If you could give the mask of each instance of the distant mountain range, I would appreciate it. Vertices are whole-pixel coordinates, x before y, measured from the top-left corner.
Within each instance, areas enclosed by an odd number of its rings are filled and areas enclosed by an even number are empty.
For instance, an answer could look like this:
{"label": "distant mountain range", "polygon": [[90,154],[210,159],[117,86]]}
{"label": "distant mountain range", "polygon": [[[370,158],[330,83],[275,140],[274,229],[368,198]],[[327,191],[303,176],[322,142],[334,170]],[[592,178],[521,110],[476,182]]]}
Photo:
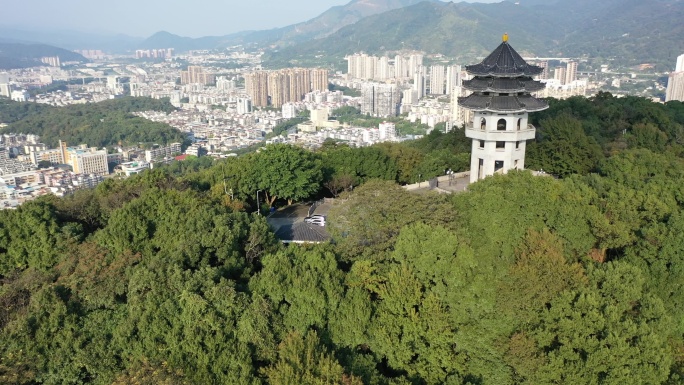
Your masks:
{"label": "distant mountain range", "polygon": [[124,52],[133,49],[145,39],[121,34],[113,34],[90,32],[63,30],[28,30],[24,28],[20,28],[4,26],[0,26],[0,43],[15,43],[46,44],[71,50],[94,49],[116,52]]}
{"label": "distant mountain range", "polygon": [[74,52],[60,48],[44,44],[1,43],[0,44],[0,69],[27,68],[46,64],[41,63],[40,58],[44,57],[59,56],[61,61],[87,61],[84,57]]}
{"label": "distant mountain range", "polygon": [[296,66],[305,57],[321,57],[339,61],[345,55],[360,51],[377,54],[407,49],[439,53],[465,61],[470,61],[487,53],[498,44],[501,35],[508,31],[512,43],[523,55],[615,58],[628,65],[647,63],[656,64],[658,70],[671,70],[676,57],[684,52],[684,0],[524,0],[493,3],[457,3],[434,0],[352,0],[347,5],[334,7],[313,19],[286,27],[259,31],[245,31],[228,35],[196,38],[183,37],[167,32],[158,32],[145,40],[123,35],[114,36],[62,32],[53,34],[9,31],[0,27],[0,42],[39,41],[72,49],[82,48],[99,49],[121,52],[142,48],[175,48],[178,53],[189,50],[222,48],[239,45],[267,48],[267,66]]}
{"label": "distant mountain range", "polygon": [[674,65],[674,58],[684,52],[684,2],[677,0],[604,0],[600,2],[584,0],[550,2],[543,5],[524,5],[524,0],[519,4],[508,2],[482,4],[427,2],[367,17],[324,38],[283,48],[269,56],[271,62],[283,67],[307,55],[340,56],[361,51],[377,54],[404,49],[415,49],[469,60],[487,53],[497,45],[503,32],[508,32],[512,43],[522,54],[538,56],[562,56],[579,57],[585,55],[595,57],[618,58],[628,65],[647,63],[659,64],[663,71]]}
{"label": "distant mountain range", "polygon": [[246,31],[223,36],[213,36],[197,38],[182,37],[165,31],[159,32],[140,43],[139,48],[148,49],[172,47],[179,51],[220,48],[241,44],[246,45],[254,44],[258,45],[282,47],[305,42],[328,36],[344,27],[357,22],[366,17],[405,7],[419,3],[426,0],[352,0],[346,5],[333,7],[313,19],[300,23],[280,28],[258,31]]}

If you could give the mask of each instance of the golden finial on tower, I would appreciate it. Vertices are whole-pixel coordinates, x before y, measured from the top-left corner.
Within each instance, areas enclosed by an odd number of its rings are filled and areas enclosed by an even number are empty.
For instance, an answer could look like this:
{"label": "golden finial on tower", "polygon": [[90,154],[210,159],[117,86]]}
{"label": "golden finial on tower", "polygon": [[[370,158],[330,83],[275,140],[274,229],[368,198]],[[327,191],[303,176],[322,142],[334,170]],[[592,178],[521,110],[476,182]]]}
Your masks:
{"label": "golden finial on tower", "polygon": [[503,36],[502,40],[504,41],[502,42],[508,42],[508,35],[506,32]]}

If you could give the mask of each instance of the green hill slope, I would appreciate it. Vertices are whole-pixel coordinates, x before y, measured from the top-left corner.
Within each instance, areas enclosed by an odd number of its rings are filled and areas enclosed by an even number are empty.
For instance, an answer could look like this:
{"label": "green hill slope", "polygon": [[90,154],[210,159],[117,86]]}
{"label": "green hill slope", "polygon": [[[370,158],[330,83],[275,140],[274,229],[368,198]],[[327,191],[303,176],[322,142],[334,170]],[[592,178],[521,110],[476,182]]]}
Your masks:
{"label": "green hill slope", "polygon": [[61,61],[87,61],[84,57],[74,52],[60,48],[44,44],[30,44],[8,43],[0,43],[0,69],[24,68],[43,65],[40,61],[40,57],[56,56],[60,57]]}
{"label": "green hill slope", "polygon": [[523,54],[546,56],[565,56],[620,57],[625,64],[658,63],[664,71],[675,56],[684,51],[684,43],[681,38],[684,34],[684,2],[672,0],[656,0],[647,3],[636,0],[614,0],[597,3],[581,0],[574,2],[562,2],[546,5],[520,5],[510,2],[487,4],[425,2],[365,18],[354,24],[343,28],[328,37],[304,43],[272,53],[268,58],[270,66],[289,66],[308,56],[321,55],[339,59],[345,55],[361,51],[377,54],[403,49],[423,50],[429,53],[440,53],[469,62],[489,52],[499,40],[502,33],[508,32],[514,45]]}

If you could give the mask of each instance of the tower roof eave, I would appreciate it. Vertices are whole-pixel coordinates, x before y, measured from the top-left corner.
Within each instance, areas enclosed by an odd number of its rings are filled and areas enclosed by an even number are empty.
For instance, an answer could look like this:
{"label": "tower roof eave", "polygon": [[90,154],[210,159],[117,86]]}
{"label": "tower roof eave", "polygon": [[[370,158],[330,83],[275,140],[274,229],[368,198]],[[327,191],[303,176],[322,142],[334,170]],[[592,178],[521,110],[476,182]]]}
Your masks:
{"label": "tower roof eave", "polygon": [[543,83],[533,80],[530,78],[515,79],[509,78],[493,78],[477,77],[473,79],[463,81],[462,85],[465,89],[476,92],[490,92],[505,93],[534,92],[542,90],[546,87]]}
{"label": "tower roof eave", "polygon": [[470,110],[477,111],[483,111],[505,113],[535,112],[544,110],[548,108],[548,102],[537,99],[530,95],[514,96],[504,96],[490,95],[472,94],[466,97],[458,97],[458,105]]}

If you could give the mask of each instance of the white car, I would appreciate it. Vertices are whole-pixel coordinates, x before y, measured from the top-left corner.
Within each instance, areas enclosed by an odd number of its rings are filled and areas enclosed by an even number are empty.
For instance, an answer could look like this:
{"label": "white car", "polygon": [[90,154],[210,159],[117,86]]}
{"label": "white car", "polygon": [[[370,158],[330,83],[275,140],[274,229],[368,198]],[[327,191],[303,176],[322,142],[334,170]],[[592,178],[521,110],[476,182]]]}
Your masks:
{"label": "white car", "polygon": [[325,226],[325,217],[319,216],[320,217],[316,217],[312,216],[313,217],[307,217],[304,219],[305,223],[312,224],[320,226]]}

